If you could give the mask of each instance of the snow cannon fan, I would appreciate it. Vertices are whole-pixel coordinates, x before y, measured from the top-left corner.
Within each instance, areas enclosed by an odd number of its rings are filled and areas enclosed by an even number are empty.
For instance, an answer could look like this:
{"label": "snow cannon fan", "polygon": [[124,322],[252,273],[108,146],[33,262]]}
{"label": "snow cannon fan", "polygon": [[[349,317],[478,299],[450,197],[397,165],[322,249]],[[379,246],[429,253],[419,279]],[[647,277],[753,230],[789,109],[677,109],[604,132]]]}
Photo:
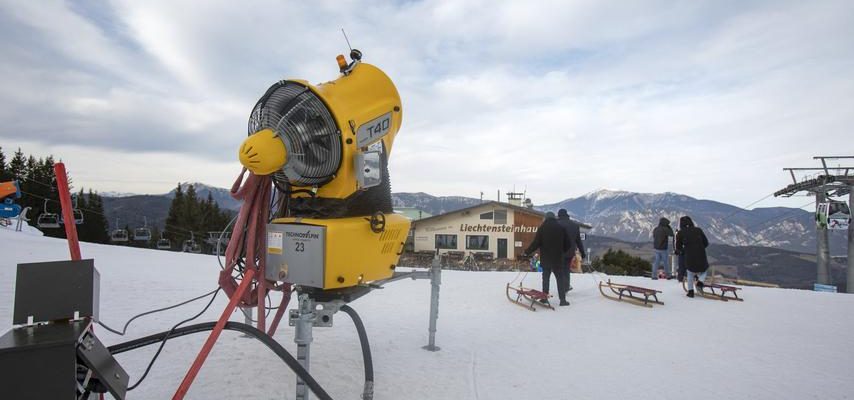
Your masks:
{"label": "snow cannon fan", "polygon": [[286,282],[304,287],[327,290],[347,288],[390,277],[402,251],[410,223],[407,218],[393,213],[387,162],[394,140],[402,121],[401,99],[393,83],[379,68],[361,61],[361,52],[352,50],[350,64],[340,54],[337,58],[341,75],[333,81],[315,85],[302,80],[282,80],[272,85],[254,106],[249,119],[249,136],[239,148],[240,163],[256,175],[270,175],[282,199],[267,229],[267,241],[265,277],[270,281]]}

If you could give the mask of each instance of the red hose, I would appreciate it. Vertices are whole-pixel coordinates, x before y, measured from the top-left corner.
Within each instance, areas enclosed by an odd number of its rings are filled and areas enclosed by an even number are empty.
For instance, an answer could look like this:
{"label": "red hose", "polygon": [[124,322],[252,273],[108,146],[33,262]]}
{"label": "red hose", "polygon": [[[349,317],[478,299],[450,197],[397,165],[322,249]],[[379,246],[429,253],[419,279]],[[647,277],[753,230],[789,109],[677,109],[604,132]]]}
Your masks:
{"label": "red hose", "polygon": [[[219,277],[220,286],[230,299],[228,304],[184,379],[172,399],[179,400],[184,398],[231,314],[237,306],[244,307],[258,306],[258,329],[265,331],[265,298],[269,290],[282,290],[283,297],[268,334],[272,336],[289,303],[292,285],[286,284],[276,287],[274,283],[268,283],[264,277],[266,244],[266,226],[269,220],[272,184],[270,176],[257,176],[250,172],[244,183],[243,179],[247,171],[244,167],[231,188],[231,197],[243,201],[232,231],[232,234],[225,253],[226,264]],[[235,274],[242,276],[239,282]],[[239,262],[243,259],[242,271]]]}
{"label": "red hose", "polygon": [[[244,272],[239,270],[238,261],[244,259],[244,269],[253,269],[257,272],[256,279],[262,280],[264,276],[266,243],[266,225],[269,218],[271,191],[271,178],[267,176],[258,176],[250,172],[248,178],[242,182],[247,171],[244,167],[231,188],[231,197],[243,202],[233,228],[232,234],[225,253],[226,267],[220,272],[219,283],[225,293],[230,297],[234,294],[239,284],[235,272]],[[238,306],[243,307],[252,307],[259,304],[259,298],[263,299],[266,294],[265,287],[256,280],[240,298]]]}

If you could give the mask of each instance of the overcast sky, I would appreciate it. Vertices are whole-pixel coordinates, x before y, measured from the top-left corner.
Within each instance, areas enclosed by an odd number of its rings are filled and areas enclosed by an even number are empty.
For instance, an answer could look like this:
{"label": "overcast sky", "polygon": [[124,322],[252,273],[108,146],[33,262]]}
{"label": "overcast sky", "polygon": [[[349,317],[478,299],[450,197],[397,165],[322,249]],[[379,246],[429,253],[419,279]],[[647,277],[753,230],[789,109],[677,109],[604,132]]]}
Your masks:
{"label": "overcast sky", "polygon": [[[336,54],[348,52],[340,28],[345,28],[353,46],[364,51],[364,61],[381,67],[397,84],[404,106],[403,126],[395,143],[390,166],[393,191],[422,191],[432,194],[495,198],[497,190],[525,189],[536,204],[552,203],[602,188],[647,192],[673,192],[745,206],[791,182],[783,166],[817,166],[812,155],[854,155],[854,1],[550,1],[310,2],[264,1],[123,1],[81,2],[0,0],[0,143],[7,154],[20,146],[25,153],[62,157],[77,184],[103,191],[163,193],[180,181],[198,181],[226,188],[238,173],[237,148],[245,137],[247,116],[254,103],[273,82],[286,77],[321,82],[337,77]],[[810,199],[771,199],[756,204],[799,206]]]}

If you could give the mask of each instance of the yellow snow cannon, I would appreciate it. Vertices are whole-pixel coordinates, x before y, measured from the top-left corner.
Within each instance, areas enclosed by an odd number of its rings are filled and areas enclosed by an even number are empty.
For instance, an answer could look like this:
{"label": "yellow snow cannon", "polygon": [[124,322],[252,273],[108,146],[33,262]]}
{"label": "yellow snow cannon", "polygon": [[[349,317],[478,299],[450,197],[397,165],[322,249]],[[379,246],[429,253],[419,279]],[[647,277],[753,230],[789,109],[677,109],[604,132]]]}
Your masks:
{"label": "yellow snow cannon", "polygon": [[393,212],[388,171],[388,158],[402,121],[402,107],[399,94],[390,78],[379,68],[361,61],[361,52],[352,50],[349,64],[341,54],[337,58],[340,75],[336,80],[314,85],[302,80],[282,80],[272,85],[257,102],[250,115],[248,137],[240,147],[239,158],[242,165],[257,175],[271,175],[282,201],[267,229],[266,278],[271,281],[278,281],[325,290],[351,287],[390,277],[403,249],[410,223],[408,219]]}

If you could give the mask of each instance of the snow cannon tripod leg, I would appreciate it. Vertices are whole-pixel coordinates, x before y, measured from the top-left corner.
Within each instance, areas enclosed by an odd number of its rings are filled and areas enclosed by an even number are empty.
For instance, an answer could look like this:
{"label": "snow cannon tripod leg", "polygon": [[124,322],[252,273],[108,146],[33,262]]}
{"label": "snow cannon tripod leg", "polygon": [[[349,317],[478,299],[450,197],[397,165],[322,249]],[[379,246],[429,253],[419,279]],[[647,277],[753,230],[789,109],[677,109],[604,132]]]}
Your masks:
{"label": "snow cannon tripod leg", "polygon": [[[297,360],[308,372],[310,361],[310,345],[313,340],[312,332],[314,321],[316,317],[314,310],[314,301],[306,294],[300,294],[299,299],[298,310],[291,310],[290,320],[295,327],[295,336],[294,341],[297,345]],[[297,376],[296,400],[308,400],[310,393],[305,383]]]}

